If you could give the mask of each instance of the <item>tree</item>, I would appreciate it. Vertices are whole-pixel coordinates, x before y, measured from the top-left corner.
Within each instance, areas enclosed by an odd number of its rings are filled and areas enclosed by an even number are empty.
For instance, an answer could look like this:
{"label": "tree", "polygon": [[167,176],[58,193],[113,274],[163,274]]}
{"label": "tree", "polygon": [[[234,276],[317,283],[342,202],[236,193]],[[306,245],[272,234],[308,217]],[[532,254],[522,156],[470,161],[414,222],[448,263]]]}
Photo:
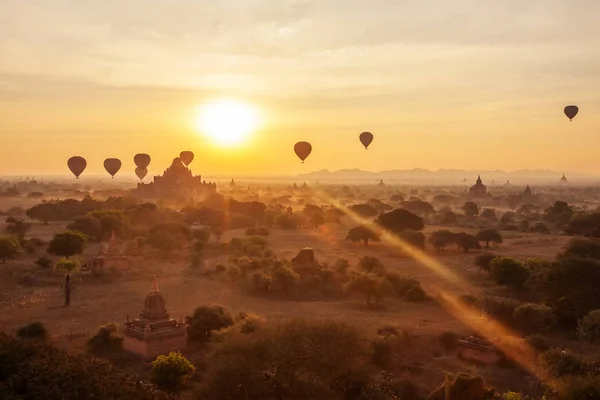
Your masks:
{"label": "tree", "polygon": [[13,258],[22,252],[22,249],[19,241],[17,237],[6,235],[2,235],[4,236],[0,236],[0,258],[2,261],[2,263],[5,263],[7,259]]}
{"label": "tree", "polygon": [[475,259],[475,265],[477,265],[480,269],[481,270],[488,272],[489,275],[490,273],[491,263],[496,257],[497,256],[489,253],[479,254]]}
{"label": "tree", "polygon": [[569,234],[587,236],[593,238],[600,237],[600,212],[586,213],[588,212],[580,212],[572,215],[572,216],[564,228],[565,232]]}
{"label": "tree", "polygon": [[589,258],[581,258],[567,257],[555,261],[547,271],[546,284],[542,286],[542,292],[545,302],[552,307],[564,324],[574,326],[578,320],[593,310],[600,309],[600,275],[600,261]]}
{"label": "tree", "polygon": [[579,336],[582,340],[587,341],[593,343],[600,343],[600,310],[592,310],[579,321],[577,331]]}
{"label": "tree", "polygon": [[81,232],[88,236],[91,240],[96,241],[101,240],[102,231],[103,231],[100,219],[89,216],[81,216],[75,218],[67,227],[69,230]]}
{"label": "tree", "polygon": [[17,237],[21,240],[23,240],[27,232],[31,230],[31,225],[19,219],[14,219],[6,225],[6,231],[9,235],[13,235]]}
{"label": "tree", "polygon": [[76,260],[64,258],[55,263],[54,269],[65,273],[65,285],[64,289],[65,301],[65,307],[70,305],[71,292],[70,281],[70,274],[75,272],[79,270],[80,266],[79,262]]}
{"label": "tree", "polygon": [[496,218],[496,213],[494,209],[488,208],[486,208],[481,211],[480,216],[482,218],[491,219]]}
{"label": "tree", "polygon": [[596,260],[600,260],[600,240],[594,240],[579,238],[574,238],[570,240],[567,246],[563,252],[559,253],[559,257],[566,258],[570,257],[585,258],[591,258]]}
{"label": "tree", "polygon": [[476,203],[472,202],[465,202],[463,206],[462,205],[462,209],[467,216],[477,216],[479,213],[479,207]]}
{"label": "tree", "polygon": [[401,203],[401,207],[405,209],[414,213],[428,216],[434,213],[435,210],[433,206],[429,203],[419,199],[414,199],[416,200],[412,200],[406,201]]}
{"label": "tree", "polygon": [[514,320],[517,325],[523,332],[530,333],[537,333],[546,332],[556,324],[556,318],[552,308],[542,304],[531,303],[527,303],[516,308],[513,315]]}
{"label": "tree", "polygon": [[364,256],[359,259],[357,267],[361,271],[368,273],[372,273],[378,275],[385,275],[386,271],[385,267],[380,259],[376,257],[368,256]]}
{"label": "tree", "polygon": [[373,300],[375,301],[375,306],[379,306],[382,299],[386,296],[392,293],[393,289],[390,283],[386,278],[374,273],[356,273],[352,274],[349,288],[362,294],[369,308],[372,304]]}
{"label": "tree", "polygon": [[454,242],[458,247],[464,251],[464,253],[468,253],[472,249],[479,249],[480,247],[479,242],[475,236],[463,232],[454,234]]}
{"label": "tree", "polygon": [[570,220],[575,210],[567,203],[563,201],[556,201],[553,205],[546,209],[544,213],[544,219],[554,224],[557,228],[562,229]]}
{"label": "tree", "polygon": [[179,391],[185,382],[195,370],[195,368],[188,359],[178,352],[171,352],[168,356],[160,355],[152,363],[152,382],[162,389],[173,392]]}
{"label": "tree", "polygon": [[204,341],[208,339],[213,331],[228,327],[234,324],[234,319],[229,310],[217,305],[211,306],[201,306],[195,309],[192,316],[186,316],[187,330],[189,339],[199,341]]}
{"label": "tree", "polygon": [[48,338],[48,332],[42,323],[38,322],[33,322],[19,329],[17,333],[18,337],[27,339],[44,340]]}
{"label": "tree", "polygon": [[26,211],[26,215],[31,219],[42,221],[46,224],[49,222],[63,220],[65,219],[61,212],[59,204],[48,202],[39,204],[31,208]]}
{"label": "tree", "polygon": [[551,232],[549,230],[545,223],[539,222],[534,225],[534,226],[530,228],[530,231],[536,233],[540,233],[547,234]]}
{"label": "tree", "polygon": [[81,254],[85,248],[86,238],[83,233],[76,231],[68,231],[62,233],[56,234],[50,243],[48,250],[49,253],[59,256],[68,258],[76,254]]}
{"label": "tree", "polygon": [[87,342],[86,347],[87,351],[91,354],[102,356],[121,351],[122,349],[123,338],[117,335],[117,326],[114,322],[109,324],[99,327],[97,333]]}
{"label": "tree", "polygon": [[359,242],[363,242],[364,246],[368,246],[369,242],[379,242],[381,241],[379,237],[373,230],[368,227],[364,225],[359,225],[349,230],[349,231],[345,240],[349,240],[353,243]]}
{"label": "tree", "polygon": [[211,232],[209,230],[205,229],[196,229],[192,231],[193,233],[193,237],[200,242],[205,244],[209,243],[210,239]]}
{"label": "tree", "polygon": [[525,282],[529,277],[530,273],[529,269],[519,262],[511,258],[503,257],[495,257],[490,264],[490,275],[498,285],[505,286],[509,289],[514,290],[523,290]]}
{"label": "tree", "polygon": [[408,229],[400,232],[398,234],[399,239],[404,243],[422,250],[425,249],[425,245],[426,239],[424,234],[413,230]]}
{"label": "tree", "polygon": [[174,235],[168,232],[163,230],[159,230],[148,238],[146,244],[158,250],[163,251],[168,254],[174,250],[180,247],[180,243]]}
{"label": "tree", "polygon": [[479,242],[485,242],[486,244],[486,248],[489,248],[489,243],[492,242],[498,244],[503,242],[503,240],[502,236],[498,230],[494,229],[485,229],[487,230],[482,230],[477,233],[476,237]]}
{"label": "tree", "polygon": [[514,223],[516,217],[516,213],[511,211],[507,211],[501,216],[500,220],[502,224],[510,224]]}
{"label": "tree", "polygon": [[373,217],[378,215],[380,213],[374,207],[368,204],[357,204],[349,207],[350,211],[362,217],[367,218]]}
{"label": "tree", "polygon": [[429,239],[429,243],[434,246],[438,254],[443,251],[444,251],[446,247],[452,244],[454,239],[454,233],[447,230],[440,230],[432,233]]}
{"label": "tree", "polygon": [[407,210],[399,208],[392,211],[382,214],[378,217],[377,222],[381,227],[394,233],[398,233],[408,229],[416,231],[420,231],[424,229],[424,224],[423,219]]}

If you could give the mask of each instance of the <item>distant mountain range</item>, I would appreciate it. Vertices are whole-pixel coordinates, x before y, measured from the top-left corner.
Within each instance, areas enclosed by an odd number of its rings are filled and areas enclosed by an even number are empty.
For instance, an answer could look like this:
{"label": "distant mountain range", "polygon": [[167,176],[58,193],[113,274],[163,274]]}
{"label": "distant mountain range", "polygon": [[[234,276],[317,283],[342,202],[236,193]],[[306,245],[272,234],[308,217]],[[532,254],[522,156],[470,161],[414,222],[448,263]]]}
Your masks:
{"label": "distant mountain range", "polygon": [[[514,183],[543,183],[547,184],[558,183],[563,175],[563,172],[547,170],[520,170],[514,171],[492,170],[482,170],[442,169],[434,171],[418,168],[406,170],[392,170],[376,172],[354,169],[344,169],[335,171],[321,170],[299,175],[298,178],[304,180],[330,182],[334,181],[355,182],[375,182],[380,180],[391,183],[419,183],[442,184],[461,184],[465,178],[468,184],[473,184],[479,175],[485,184],[503,184],[507,181]],[[565,172],[565,175],[569,181],[584,182],[598,182],[600,177],[588,174]]]}

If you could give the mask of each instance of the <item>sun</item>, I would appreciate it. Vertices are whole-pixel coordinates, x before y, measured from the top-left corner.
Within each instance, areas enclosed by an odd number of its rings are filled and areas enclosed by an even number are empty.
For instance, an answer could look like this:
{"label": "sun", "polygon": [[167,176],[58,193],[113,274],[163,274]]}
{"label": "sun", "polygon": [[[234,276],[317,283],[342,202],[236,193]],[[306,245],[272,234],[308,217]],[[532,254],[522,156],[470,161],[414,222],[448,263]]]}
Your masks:
{"label": "sun", "polygon": [[225,146],[235,146],[243,144],[251,133],[258,128],[260,122],[258,111],[253,106],[241,101],[224,99],[211,101],[199,107],[195,119],[195,125],[198,132],[217,144]]}

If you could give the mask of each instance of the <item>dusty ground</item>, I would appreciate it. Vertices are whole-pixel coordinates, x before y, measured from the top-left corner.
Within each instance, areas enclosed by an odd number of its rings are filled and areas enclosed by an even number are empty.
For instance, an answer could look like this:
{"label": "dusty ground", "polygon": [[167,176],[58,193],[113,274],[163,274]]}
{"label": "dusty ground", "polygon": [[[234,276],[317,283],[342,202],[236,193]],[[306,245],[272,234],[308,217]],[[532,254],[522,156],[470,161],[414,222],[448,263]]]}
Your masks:
{"label": "dusty ground", "polygon": [[[157,273],[159,286],[172,316],[177,318],[191,312],[198,305],[215,303],[229,307],[233,312],[250,311],[265,315],[269,321],[273,321],[297,317],[335,319],[371,331],[388,324],[420,332],[429,333],[450,330],[461,332],[470,330],[436,303],[415,304],[386,299],[384,310],[368,310],[360,297],[334,301],[280,301],[253,296],[230,284],[184,273],[185,264],[165,264],[157,260],[148,261],[141,274],[108,282],[87,275],[75,283],[71,307],[62,307],[61,277],[49,271],[45,287],[17,285],[17,276],[24,271],[37,271],[33,262],[41,253],[0,265],[0,328],[11,333],[28,322],[41,321],[58,341],[69,340],[77,348],[101,325],[111,322],[120,323],[142,311],[144,299],[151,285],[151,276]],[[319,262],[332,264],[341,257],[355,263],[360,256],[369,255],[379,257],[388,268],[419,280],[428,292],[444,291],[457,294],[490,294],[504,296],[508,293],[494,286],[485,273],[479,272],[473,261],[477,253],[464,254],[454,248],[439,256],[432,248],[428,249],[424,260],[419,261],[407,258],[400,250],[389,245],[377,244],[366,247],[344,241],[348,226],[326,226],[318,230],[283,231],[273,230],[269,239],[270,245],[282,258],[292,258],[300,248],[312,247]],[[505,242],[486,251],[520,258],[535,257],[551,259],[569,241],[568,237],[507,232]],[[436,359],[436,370],[448,369],[477,370],[493,383],[523,378],[493,367],[481,369],[461,364],[455,359]],[[65,228],[62,224],[41,225],[37,223],[29,234],[48,241],[54,233]],[[242,231],[227,232],[223,240],[243,235]],[[207,268],[213,268],[219,260],[207,260]],[[426,232],[439,228],[428,226]]]}

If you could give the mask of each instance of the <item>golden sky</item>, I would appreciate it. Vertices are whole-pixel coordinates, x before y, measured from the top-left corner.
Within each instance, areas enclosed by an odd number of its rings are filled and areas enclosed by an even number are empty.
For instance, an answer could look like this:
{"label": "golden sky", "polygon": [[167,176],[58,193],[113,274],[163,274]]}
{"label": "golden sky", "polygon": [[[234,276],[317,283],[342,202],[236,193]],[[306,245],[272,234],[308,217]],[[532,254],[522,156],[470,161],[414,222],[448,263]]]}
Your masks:
{"label": "golden sky", "polygon": [[[600,164],[600,1],[596,0],[218,0],[0,0],[0,174],[66,173],[66,159],[73,154],[88,158],[88,173],[101,172],[103,158],[118,157],[124,161],[124,172],[133,172],[133,154],[146,151],[153,157],[150,173],[160,173],[182,149],[195,151],[194,171],[208,175],[273,174],[307,172],[320,169],[360,168],[374,171],[411,168],[524,169],[595,172]],[[194,109],[213,98],[232,98],[249,102],[260,109],[265,124],[240,148],[218,148],[194,131]],[[315,149],[303,166],[292,152],[294,142],[309,140]],[[373,132],[376,139],[368,151],[361,148],[357,134],[366,130]],[[581,112],[571,124],[561,111],[566,104],[578,104]]]}

